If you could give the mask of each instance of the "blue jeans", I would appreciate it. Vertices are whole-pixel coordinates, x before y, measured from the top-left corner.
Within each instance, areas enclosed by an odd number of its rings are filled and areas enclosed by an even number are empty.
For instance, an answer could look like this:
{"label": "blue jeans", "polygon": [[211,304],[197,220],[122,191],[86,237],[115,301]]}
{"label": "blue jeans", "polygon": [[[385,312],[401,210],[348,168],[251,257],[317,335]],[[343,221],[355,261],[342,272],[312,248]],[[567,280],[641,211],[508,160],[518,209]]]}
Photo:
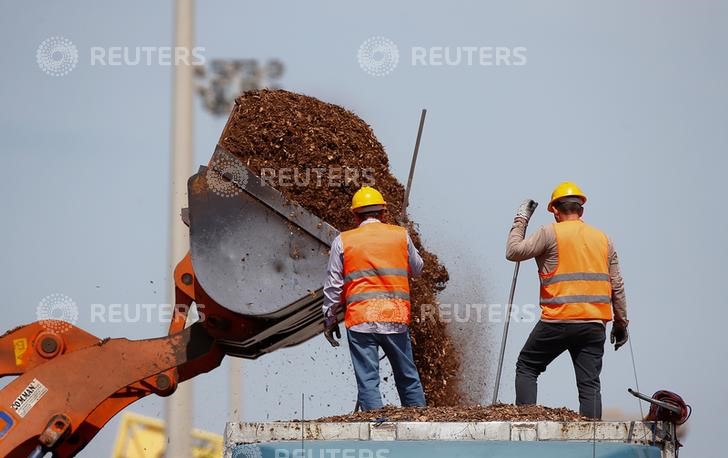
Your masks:
{"label": "blue jeans", "polygon": [[413,357],[409,332],[394,334],[385,334],[363,333],[347,330],[349,346],[358,389],[358,400],[363,411],[375,409],[383,407],[380,390],[379,359],[379,347],[381,347],[389,360],[392,367],[396,386],[402,406],[415,406],[422,407],[426,405],[423,389]]}

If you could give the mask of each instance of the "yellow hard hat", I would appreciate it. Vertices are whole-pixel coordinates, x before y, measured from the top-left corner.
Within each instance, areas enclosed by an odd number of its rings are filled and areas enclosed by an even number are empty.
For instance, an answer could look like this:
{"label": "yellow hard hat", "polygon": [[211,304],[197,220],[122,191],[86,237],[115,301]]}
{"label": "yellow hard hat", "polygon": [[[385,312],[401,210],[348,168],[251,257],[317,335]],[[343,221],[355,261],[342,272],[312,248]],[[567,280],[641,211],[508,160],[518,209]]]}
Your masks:
{"label": "yellow hard hat", "polygon": [[566,197],[580,197],[583,205],[587,200],[587,198],[579,187],[579,186],[572,182],[563,182],[556,186],[556,187],[552,193],[550,201],[548,205],[548,211],[553,213],[553,206],[555,202],[559,199]]}
{"label": "yellow hard hat", "polygon": [[[381,193],[372,187],[367,186],[363,186],[353,196],[352,201],[351,210],[358,213],[358,208],[367,211],[384,209],[387,204],[386,203]],[[363,207],[372,207],[365,209]]]}

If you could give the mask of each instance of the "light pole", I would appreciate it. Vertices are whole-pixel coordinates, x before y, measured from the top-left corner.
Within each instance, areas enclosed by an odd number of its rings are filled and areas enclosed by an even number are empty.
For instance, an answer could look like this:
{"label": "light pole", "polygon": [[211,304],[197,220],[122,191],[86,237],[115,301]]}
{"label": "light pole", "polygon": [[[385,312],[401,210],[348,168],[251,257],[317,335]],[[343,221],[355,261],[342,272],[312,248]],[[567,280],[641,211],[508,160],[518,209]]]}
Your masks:
{"label": "light pole", "polygon": [[[189,231],[180,218],[180,210],[187,205],[186,183],[193,170],[193,66],[186,64],[173,65],[173,76],[171,155],[170,265],[168,271],[173,272],[174,267],[186,254],[189,249]],[[192,454],[191,449],[192,444],[191,437],[193,413],[193,389],[192,380],[178,385],[176,392],[165,400],[167,438],[166,457],[190,458]],[[194,0],[175,0],[175,35],[174,40],[176,49],[185,48],[190,51],[193,49],[194,33]],[[176,303],[173,284],[169,304]]]}

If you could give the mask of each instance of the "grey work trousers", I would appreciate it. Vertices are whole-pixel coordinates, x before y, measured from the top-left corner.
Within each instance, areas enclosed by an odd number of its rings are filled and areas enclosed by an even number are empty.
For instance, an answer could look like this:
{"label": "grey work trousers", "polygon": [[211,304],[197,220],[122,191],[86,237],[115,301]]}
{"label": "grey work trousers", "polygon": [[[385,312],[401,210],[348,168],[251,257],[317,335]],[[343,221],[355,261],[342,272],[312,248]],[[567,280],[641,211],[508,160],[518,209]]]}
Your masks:
{"label": "grey work trousers", "polygon": [[551,323],[539,321],[534,328],[520,353],[516,367],[516,405],[535,404],[537,400],[537,378],[555,358],[565,351],[569,351],[575,371],[580,406],[579,410],[580,414],[591,418],[600,419],[602,412],[600,385],[600,376],[606,336],[605,327],[602,323]]}

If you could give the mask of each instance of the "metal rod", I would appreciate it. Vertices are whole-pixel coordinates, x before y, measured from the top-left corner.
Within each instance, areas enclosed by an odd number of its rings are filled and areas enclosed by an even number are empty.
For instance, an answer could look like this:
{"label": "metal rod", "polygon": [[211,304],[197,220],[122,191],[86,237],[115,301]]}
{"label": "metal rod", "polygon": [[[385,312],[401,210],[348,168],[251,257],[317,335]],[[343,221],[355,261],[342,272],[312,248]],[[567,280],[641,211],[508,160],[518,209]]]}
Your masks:
{"label": "metal rod", "polygon": [[305,393],[302,392],[301,395],[301,448],[302,454],[305,453]]}
{"label": "metal rod", "polygon": [[510,316],[515,293],[518,274],[519,272],[520,262],[516,262],[513,275],[505,319],[503,334],[499,355],[499,359],[495,382],[494,387],[494,391],[492,400],[492,404],[495,404],[498,400],[499,389],[503,363],[509,327]]}
{"label": "metal rod", "polygon": [[[638,393],[640,390],[638,380],[636,367],[633,349],[632,343],[633,339],[629,338],[628,344],[629,344],[630,351],[633,370],[636,388]],[[644,418],[644,414],[642,405],[642,401],[638,399],[638,403],[640,411],[641,418]]]}
{"label": "metal rod", "polygon": [[681,408],[670,403],[658,400],[643,394],[630,388],[628,388],[628,392],[639,399],[643,400],[661,407],[666,409],[677,414],[682,414],[682,410]]}
{"label": "metal rod", "polygon": [[409,199],[413,178],[417,160],[419,148],[423,131],[427,110],[422,108],[419,124],[417,136],[408,177],[407,185],[406,185],[402,211],[402,217],[406,219],[406,210],[409,204]]}

